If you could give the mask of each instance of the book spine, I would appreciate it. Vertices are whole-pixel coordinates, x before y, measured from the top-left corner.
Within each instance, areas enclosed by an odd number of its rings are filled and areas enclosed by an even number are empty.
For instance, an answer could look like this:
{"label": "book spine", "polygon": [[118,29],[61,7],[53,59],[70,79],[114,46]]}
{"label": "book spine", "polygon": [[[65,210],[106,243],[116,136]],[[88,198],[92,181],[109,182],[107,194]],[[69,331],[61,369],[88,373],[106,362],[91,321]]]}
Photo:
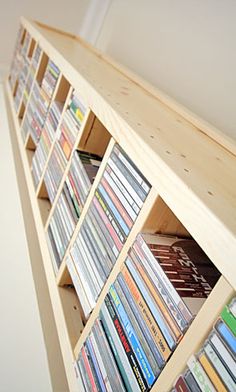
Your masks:
{"label": "book spine", "polygon": [[150,190],[151,186],[147,181],[142,175],[141,173],[134,164],[124,151],[121,148],[118,144],[116,144],[113,149],[113,151],[124,165],[130,172],[147,195]]}
{"label": "book spine", "polygon": [[171,351],[168,346],[166,342],[164,337],[161,332],[158,325],[155,320],[146,303],[143,298],[127,268],[123,265],[122,273],[127,284],[136,302],[145,321],[153,338],[157,345],[164,360],[167,361],[171,354]]}
{"label": "book spine", "polygon": [[108,295],[105,298],[105,303],[111,318],[117,334],[121,342],[127,356],[129,362],[129,366],[130,366],[137,381],[140,389],[143,392],[148,390],[148,385],[146,380],[142,373],[142,371],[139,363],[130,344],[123,327],[121,323],[115,310],[115,308]]}
{"label": "book spine", "polygon": [[113,266],[113,262],[110,258],[105,246],[97,230],[98,228],[99,227],[95,228],[91,219],[90,218],[89,214],[87,214],[85,218],[85,228],[89,231],[91,235],[94,239],[94,244],[96,244],[96,248],[98,249],[98,252],[99,256],[101,252],[101,256],[106,262],[109,273]]}
{"label": "book spine", "polygon": [[89,381],[92,392],[99,392],[99,390],[97,388],[94,378],[92,370],[84,347],[82,347],[81,352],[85,368],[85,370],[89,378]]}
{"label": "book spine", "polygon": [[142,251],[136,242],[133,244],[133,248],[138,256],[142,264],[143,265],[152,281],[167,307],[170,313],[176,322],[178,326],[182,333],[186,330],[188,325],[186,321],[179,310],[175,305],[172,299],[162,283],[162,280],[155,273],[152,269],[151,265]]}
{"label": "book spine", "polygon": [[[108,231],[110,234],[119,252],[120,252],[123,246],[123,245],[115,230],[103,209],[101,205],[101,199],[96,197],[95,197],[93,198],[93,202],[99,214],[101,219],[102,219],[106,226]],[[97,193],[96,196],[98,196],[99,197]],[[104,208],[106,208],[105,206]]]}
{"label": "book spine", "polygon": [[226,325],[228,326],[232,333],[236,336],[236,317],[234,317],[230,310],[228,306],[225,306],[221,313],[221,316]]}
{"label": "book spine", "polygon": [[123,206],[120,201],[115,195],[113,190],[112,190],[107,182],[104,177],[101,180],[101,184],[103,187],[108,196],[114,204],[115,207],[120,214],[122,218],[125,222],[129,229],[131,229],[133,222],[130,218],[127,212]]}
{"label": "book spine", "polygon": [[219,320],[218,320],[215,325],[214,327],[218,332],[221,337],[226,344],[234,358],[236,358],[236,336],[234,336],[223,321]]}
{"label": "book spine", "polygon": [[196,381],[202,391],[209,392],[217,392],[205,372],[203,368],[197,359],[192,355],[187,362],[188,366]]}
{"label": "book spine", "polygon": [[176,344],[176,343],[173,338],[168,329],[166,323],[165,323],[161,314],[154,301],[145,286],[131,259],[127,258],[126,260],[126,264],[136,283],[142,295],[145,299],[148,304],[148,306],[161,330],[169,347],[170,347],[171,351],[175,348]]}
{"label": "book spine", "polygon": [[92,362],[94,368],[94,372],[96,376],[99,386],[99,390],[101,390],[101,392],[107,392],[107,391],[102,375],[99,364],[98,363],[91,340],[91,336],[89,336],[86,340],[85,346],[86,346]]}
{"label": "book spine", "polygon": [[175,390],[177,392],[191,392],[191,391],[185,381],[182,375],[180,375],[177,380],[176,380],[174,384]]}
{"label": "book spine", "polygon": [[106,388],[106,392],[113,392],[112,389],[109,378],[108,377],[106,369],[104,365],[103,360],[95,339],[93,331],[90,334],[89,339],[91,343],[92,348],[96,357],[97,365],[98,366],[99,366],[102,378]]}
{"label": "book spine", "polygon": [[101,218],[93,202],[90,205],[89,209],[87,214],[91,222],[91,227],[95,227],[94,228],[99,236],[101,241],[103,244],[105,249],[111,260],[113,265],[114,265],[117,258],[119,254],[119,252],[113,241],[113,239],[111,238],[104,222]]}
{"label": "book spine", "polygon": [[123,220],[111,201],[105,191],[101,185],[100,184],[98,188],[95,192],[95,194],[101,206],[111,222],[113,227],[115,230],[117,235],[122,243],[124,243],[129,232],[129,228],[125,225]]}
{"label": "book spine", "polygon": [[125,388],[118,368],[114,358],[108,342],[102,327],[100,320],[97,319],[92,327],[92,331],[94,335],[94,339],[97,345],[99,353],[104,363],[105,368],[111,385],[111,392],[125,392]]}
{"label": "book spine", "polygon": [[109,209],[122,230],[126,236],[128,235],[130,230],[129,228],[124,221],[124,220],[120,213],[117,209],[113,203],[113,202],[106,191],[105,190],[101,183],[98,186],[98,191],[103,199],[105,204]]}
{"label": "book spine", "polygon": [[206,342],[203,348],[204,351],[217,372],[220,376],[224,384],[225,385],[226,385],[230,392],[235,392],[236,390],[236,384],[225,367],[212,347],[209,342]]}
{"label": "book spine", "polygon": [[136,192],[125,176],[119,169],[116,165],[114,161],[110,157],[108,160],[108,164],[109,166],[119,179],[128,192],[140,209],[141,209],[142,205],[143,205],[143,201]]}
{"label": "book spine", "polygon": [[140,327],[130,306],[126,298],[120,285],[119,284],[118,280],[117,279],[114,283],[114,287],[119,298],[120,302],[123,306],[125,312],[131,324],[139,342],[149,363],[155,377],[156,377],[160,374],[160,370],[149,346]]}
{"label": "book spine", "polygon": [[82,354],[80,353],[77,363],[85,389],[86,392],[90,390],[91,389],[90,384],[90,382],[88,374],[86,370],[85,364],[83,360]]}
{"label": "book spine", "polygon": [[161,267],[155,259],[151,251],[148,246],[143,239],[141,235],[137,235],[137,241],[139,245],[148,259],[151,263],[153,268],[156,273],[162,280],[164,286],[169,293],[173,301],[184,317],[189,324],[193,320],[193,316],[180,297],[162,269]]}
{"label": "book spine", "polygon": [[140,312],[136,303],[126,283],[122,274],[120,273],[118,276],[118,281],[131,308],[142,331],[147,342],[160,369],[163,368],[165,363],[155,342],[153,339],[151,334],[142,316],[141,312]]}
{"label": "book spine", "polygon": [[186,383],[190,389],[191,392],[201,392],[201,390],[198,385],[194,377],[190,371],[191,370],[187,370],[185,374],[184,375],[184,379]]}
{"label": "book spine", "polygon": [[235,373],[236,366],[236,362],[231,355],[215,331],[210,334],[210,335],[208,339],[211,344],[215,350],[226,367],[229,371],[235,382],[236,382],[236,371]]}
{"label": "book spine", "polygon": [[[160,295],[157,290],[155,290],[154,286],[148,276],[146,272],[139,262],[136,258],[131,256],[134,262],[138,272],[139,272],[150,293],[154,299],[159,309],[163,315],[166,320],[166,321],[175,337],[176,342],[180,342],[179,341],[182,337],[182,335],[173,320],[168,311],[164,305],[160,296]],[[133,256],[134,255],[134,251],[132,251]]]}
{"label": "book spine", "polygon": [[129,204],[132,208],[135,213],[136,214],[138,215],[140,211],[140,208],[131,196],[130,194],[124,185],[121,180],[115,173],[109,165],[108,163],[106,166],[105,172],[103,173],[107,173],[110,177],[111,179],[117,187],[122,193]]}
{"label": "book spine", "polygon": [[112,351],[115,359],[117,363],[122,377],[125,385],[128,392],[136,392],[140,391],[139,385],[136,378],[133,373],[123,345],[119,337],[112,321],[112,319],[105,303],[103,303],[101,307],[100,314],[101,321]]}
{"label": "book spine", "polygon": [[118,167],[121,172],[128,180],[130,184],[136,193],[142,201],[143,202],[145,201],[146,195],[142,188],[140,186],[125,166],[116,155],[112,152],[110,156],[113,161],[117,167]]}
{"label": "book spine", "polygon": [[93,286],[89,285],[88,283],[90,280],[90,276],[88,271],[85,267],[84,265],[82,256],[76,244],[74,244],[74,246],[70,249],[70,253],[73,259],[75,267],[79,276],[84,289],[84,290],[89,302],[92,309],[96,306],[96,292]]}
{"label": "book spine", "polygon": [[88,237],[87,233],[84,228],[84,224],[81,225],[80,232],[82,237],[90,255],[90,258],[100,277],[102,282],[104,284],[107,278],[106,274],[104,272],[102,260],[97,257],[95,252],[94,251],[92,244],[89,237]]}
{"label": "book spine", "polygon": [[137,214],[133,209],[123,194],[118,187],[109,174],[106,169],[106,171],[103,174],[104,179],[106,180],[110,187],[114,192],[117,196],[123,206],[132,220],[133,223],[136,220],[137,216]]}
{"label": "book spine", "polygon": [[227,392],[227,390],[223,384],[220,378],[214,368],[209,361],[205,353],[204,352],[200,352],[198,355],[198,359],[204,370],[217,391],[226,392]]}

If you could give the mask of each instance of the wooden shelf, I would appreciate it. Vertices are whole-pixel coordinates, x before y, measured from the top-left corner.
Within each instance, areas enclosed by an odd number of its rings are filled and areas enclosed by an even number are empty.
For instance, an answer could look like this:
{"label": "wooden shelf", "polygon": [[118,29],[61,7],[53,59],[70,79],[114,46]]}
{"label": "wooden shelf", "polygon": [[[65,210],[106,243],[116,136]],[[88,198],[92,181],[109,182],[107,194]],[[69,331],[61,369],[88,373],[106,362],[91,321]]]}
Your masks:
{"label": "wooden shelf", "polygon": [[[195,126],[177,112],[173,110],[118,69],[79,39],[40,24],[33,24],[22,18],[22,22],[30,33],[34,36],[48,54],[54,59],[66,78],[75,89],[81,92],[84,101],[92,110],[115,139],[125,150],[134,162],[138,162],[141,171],[157,190],[166,203],[195,239],[225,277],[236,289],[236,276],[232,261],[236,255],[236,189],[231,186],[236,183],[235,156],[211,138],[204,133],[204,121],[201,129]],[[232,152],[236,151],[233,145]]]}
{"label": "wooden shelf", "polygon": [[[210,258],[222,275],[215,287],[153,387],[152,391],[165,392],[170,389],[176,376],[183,370],[189,356],[199,348],[222,307],[236,291],[236,269],[234,261],[236,257],[236,146],[219,132],[174,103],[162,94],[76,37],[36,22],[31,22],[22,17],[21,22],[25,30],[29,32],[32,39],[29,49],[32,57],[33,48],[39,45],[42,49],[41,59],[35,77],[40,84],[49,59],[55,62],[61,73],[53,98],[64,103],[63,115],[67,107],[73,89],[78,92],[89,111],[74,145],[73,151],[77,148],[104,156],[100,167],[57,274],[52,265],[45,235],[69,170],[71,159],[69,159],[53,204],[49,202],[44,182],[45,172],[56,141],[56,137],[51,146],[37,191],[34,187],[30,168],[36,147],[29,134],[23,144],[21,137],[21,124],[15,109],[13,97],[17,86],[12,90],[7,81],[6,87],[9,106],[14,123],[15,131],[14,141],[19,147],[27,187],[37,234],[37,239],[43,262],[64,363],[69,390],[74,392],[82,390],[72,365],[89,333],[111,284],[116,277],[137,234],[141,231],[175,234],[193,237]],[[121,146],[151,184],[151,190],[110,275],[99,296],[96,306],[85,324],[83,318],[80,302],[75,292],[65,261],[82,224],[115,142]],[[20,104],[20,117],[24,117],[28,107]]]}

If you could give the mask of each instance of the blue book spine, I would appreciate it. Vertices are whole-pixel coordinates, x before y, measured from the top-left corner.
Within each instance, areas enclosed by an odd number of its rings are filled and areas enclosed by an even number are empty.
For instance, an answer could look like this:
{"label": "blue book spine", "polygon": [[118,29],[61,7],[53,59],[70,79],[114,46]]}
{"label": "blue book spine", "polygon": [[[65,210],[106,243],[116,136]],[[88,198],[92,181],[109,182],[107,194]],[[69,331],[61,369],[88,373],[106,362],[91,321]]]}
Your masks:
{"label": "blue book spine", "polygon": [[156,306],[153,299],[152,298],[145,286],[145,285],[142,280],[139,276],[139,274],[133,264],[132,260],[128,258],[126,260],[126,264],[136,283],[141,293],[152,313],[167,342],[167,343],[172,351],[175,348],[176,344],[172,336],[167,328],[163,319],[161,313]]}
{"label": "blue book spine", "polygon": [[231,332],[224,322],[221,320],[220,320],[216,323],[215,327],[216,329],[222,337],[224,341],[227,344],[235,359],[236,355],[236,338]]}
{"label": "blue book spine", "polygon": [[115,289],[112,284],[109,291],[118,314],[119,314],[122,323],[125,328],[129,340],[133,348],[135,354],[138,360],[141,367],[143,373],[150,387],[152,386],[156,379],[152,369],[139,341],[127,315],[123,306]]}
{"label": "blue book spine", "polygon": [[162,358],[161,354],[156,345],[141,314],[140,313],[131,293],[130,293],[122,274],[118,274],[118,281],[130,306],[139,325],[151,350],[158,365],[161,370],[164,367],[165,363],[164,359]]}

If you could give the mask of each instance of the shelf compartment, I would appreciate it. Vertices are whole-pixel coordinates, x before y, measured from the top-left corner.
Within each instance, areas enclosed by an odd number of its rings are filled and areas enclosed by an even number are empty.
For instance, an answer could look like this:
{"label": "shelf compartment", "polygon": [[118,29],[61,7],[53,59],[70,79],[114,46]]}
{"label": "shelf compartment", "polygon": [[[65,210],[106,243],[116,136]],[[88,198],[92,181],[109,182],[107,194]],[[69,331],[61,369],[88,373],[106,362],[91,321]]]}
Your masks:
{"label": "shelf compartment", "polygon": [[62,121],[63,115],[65,111],[66,102],[68,101],[71,89],[69,82],[61,75],[54,93],[46,118],[36,150],[35,155],[32,166],[32,172],[36,188],[36,193],[40,198],[41,189],[46,169],[55,145],[57,138],[57,133],[59,128]]}
{"label": "shelf compartment", "polygon": [[72,350],[73,350],[82,332],[84,327],[83,322],[81,317],[80,306],[76,293],[72,285],[70,285],[58,288],[65,320],[70,341]]}
{"label": "shelf compartment", "polygon": [[83,332],[80,339],[77,343],[75,349],[75,353],[76,359],[81,348],[88,334],[92,327],[94,322],[99,314],[100,308],[109,289],[110,285],[116,278],[126,257],[126,256],[131,244],[133,243],[138,233],[142,230],[147,214],[150,210],[154,206],[156,201],[159,196],[156,190],[152,188],[149,193],[145,202],[139,214],[129,235],[129,240],[125,243],[113,268],[111,272],[108,280],[105,284],[98,298],[96,306],[93,310],[86,324]]}
{"label": "shelf compartment", "polygon": [[[54,244],[53,249],[58,248],[58,252],[56,252],[55,258],[58,259],[59,264],[63,258],[70,241],[71,235],[72,237],[78,220],[73,221],[73,229],[70,224],[65,223],[65,226],[68,226],[66,230],[62,230],[58,228],[61,224],[61,220],[65,221],[66,208],[62,208],[62,201],[64,189],[66,187],[70,188],[71,182],[69,186],[68,183],[69,179],[68,175],[70,172],[72,165],[80,166],[82,163],[78,163],[79,159],[75,151],[78,145],[86,146],[86,150],[80,149],[82,155],[88,151],[87,148],[90,147],[89,153],[94,154],[94,151],[98,151],[97,147],[94,145],[95,139],[97,143],[100,138],[100,133],[103,128],[102,124],[94,119],[92,112],[90,114],[85,125],[82,134],[78,136],[79,139],[86,134],[86,142],[79,143],[80,141],[76,142],[70,157],[56,195],[51,212],[46,225],[46,231],[49,230],[51,239],[53,235],[58,238]],[[110,136],[107,131],[107,137],[105,137],[99,148],[100,156],[107,150],[107,145],[110,140]],[[83,205],[87,197],[87,193],[82,196],[85,198],[81,207],[80,214],[83,209]],[[82,172],[82,165],[80,171]],[[86,188],[88,192],[90,190]],[[50,224],[52,227],[49,228]]]}
{"label": "shelf compartment", "polygon": [[35,151],[36,147],[36,146],[30,134],[29,133],[25,141],[25,149],[28,150]]}
{"label": "shelf compartment", "polygon": [[153,387],[152,392],[165,392],[171,389],[174,382],[180,373],[185,369],[187,361],[192,354],[199,350],[209,332],[223,307],[231,298],[236,293],[223,276],[221,277],[212,291],[212,292],[205,302],[183,338],[165,367]]}
{"label": "shelf compartment", "polygon": [[[35,181],[36,189],[36,195],[40,198],[41,191],[41,187],[45,187],[45,184],[43,185],[45,173],[47,169],[48,163],[50,159],[54,149],[55,144],[57,140],[57,133],[62,121],[64,113],[66,109],[72,91],[72,87],[69,86],[67,81],[62,76],[59,82],[58,88],[55,94],[59,100],[63,108],[57,125],[54,122],[54,129],[51,125],[51,110],[55,110],[51,106],[54,105],[54,100],[52,101],[45,124],[41,136],[37,149],[35,157],[35,163],[37,166],[37,161],[40,162],[40,171],[37,180]],[[45,154],[43,163],[41,157],[42,153],[42,149],[44,150]],[[62,90],[60,86],[62,82]]]}
{"label": "shelf compartment", "polygon": [[46,69],[48,64],[49,58],[45,52],[43,52],[41,56],[38,68],[36,74],[36,79],[39,84],[40,85],[41,85]]}
{"label": "shelf compartment", "polygon": [[39,209],[41,218],[43,224],[45,224],[46,221],[49,213],[50,213],[51,206],[45,194],[45,196],[44,198],[42,193],[42,197],[39,199],[37,199]]}
{"label": "shelf compartment", "polygon": [[94,192],[100,180],[102,174],[106,165],[108,157],[109,157],[115,143],[114,139],[111,138],[111,139],[107,148],[101,164],[98,171],[97,175],[92,186],[85,203],[81,213],[81,215],[74,232],[71,238],[69,245],[57,274],[57,281],[58,285],[63,285],[67,283],[68,281],[68,277],[67,270],[65,262],[65,260],[67,256],[71,245],[75,240],[82,223],[85,217],[94,194]]}
{"label": "shelf compartment", "polygon": [[103,156],[106,150],[106,149],[111,137],[111,135],[98,118],[95,115],[94,120],[94,121],[91,127],[92,128],[87,128],[82,134],[78,144],[78,148],[79,150],[83,150],[101,156]]}
{"label": "shelf compartment", "polygon": [[36,43],[36,42],[32,37],[31,39],[27,55],[29,59],[31,59],[33,55],[35,49]]}
{"label": "shelf compartment", "polygon": [[[157,193],[155,194],[155,190],[151,190],[154,192],[154,197],[151,206],[149,206],[149,213],[142,222],[140,226],[140,232],[156,233],[168,235],[172,235],[182,237],[189,237],[189,233],[187,231]],[[119,266],[121,270],[121,267],[126,258],[127,253],[129,249],[126,249],[126,254],[121,252],[116,265],[114,268],[115,272],[113,270],[109,278],[110,284],[106,284],[100,295],[96,306],[87,322],[85,327],[85,331],[77,345],[75,349],[76,358],[83,343],[83,338],[87,336],[92,326],[91,320],[95,320],[98,315],[101,304],[101,299],[104,299],[107,291],[109,290],[109,285],[114,282],[119,271]],[[176,338],[176,343],[181,339],[181,335],[177,328],[175,327],[178,334],[178,338]],[[198,315],[202,309],[202,299],[201,302],[201,307],[200,311],[198,309]],[[168,357],[173,354],[170,351]],[[180,345],[182,345],[183,337],[181,341]],[[206,299],[203,305],[204,306],[207,299]],[[172,319],[172,315],[168,318]],[[212,293],[215,289],[213,287]],[[130,245],[132,242],[130,239]],[[155,290],[154,284],[153,289]],[[147,282],[144,280],[145,284]],[[219,284],[217,282],[216,286]],[[213,294],[211,293],[209,297]],[[199,303],[197,306],[199,307]],[[168,324],[169,325],[171,319]],[[174,333],[172,329],[173,335]]]}

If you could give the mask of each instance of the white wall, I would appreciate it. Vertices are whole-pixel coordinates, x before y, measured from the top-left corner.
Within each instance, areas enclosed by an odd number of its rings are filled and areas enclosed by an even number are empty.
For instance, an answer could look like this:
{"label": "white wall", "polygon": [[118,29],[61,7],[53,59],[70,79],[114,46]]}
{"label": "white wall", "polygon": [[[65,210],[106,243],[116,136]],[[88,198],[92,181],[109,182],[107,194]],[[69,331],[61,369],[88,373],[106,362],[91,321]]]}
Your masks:
{"label": "white wall", "polygon": [[2,67],[7,67],[11,60],[16,37],[16,35],[19,23],[19,19],[21,15],[32,19],[41,21],[45,23],[73,33],[78,33],[79,29],[91,0],[69,0],[65,1],[59,0],[42,0],[38,1],[32,0],[0,0],[0,61],[0,72]]}
{"label": "white wall", "polygon": [[236,139],[236,22],[236,0],[113,0],[105,19],[103,26],[97,41],[98,48],[106,52],[120,62],[127,66],[191,110],[223,131]]}
{"label": "white wall", "polygon": [[1,109],[0,124],[1,139],[0,148],[1,163],[0,168],[0,180],[2,185],[0,195],[0,215],[1,219],[0,228],[1,270],[0,299],[0,312],[1,316],[0,329],[0,350],[1,354],[0,365],[0,392],[52,392],[52,389],[44,340],[31,268],[30,258],[27,245],[15,170],[8,123],[3,94],[3,87],[0,80],[0,105]]}

